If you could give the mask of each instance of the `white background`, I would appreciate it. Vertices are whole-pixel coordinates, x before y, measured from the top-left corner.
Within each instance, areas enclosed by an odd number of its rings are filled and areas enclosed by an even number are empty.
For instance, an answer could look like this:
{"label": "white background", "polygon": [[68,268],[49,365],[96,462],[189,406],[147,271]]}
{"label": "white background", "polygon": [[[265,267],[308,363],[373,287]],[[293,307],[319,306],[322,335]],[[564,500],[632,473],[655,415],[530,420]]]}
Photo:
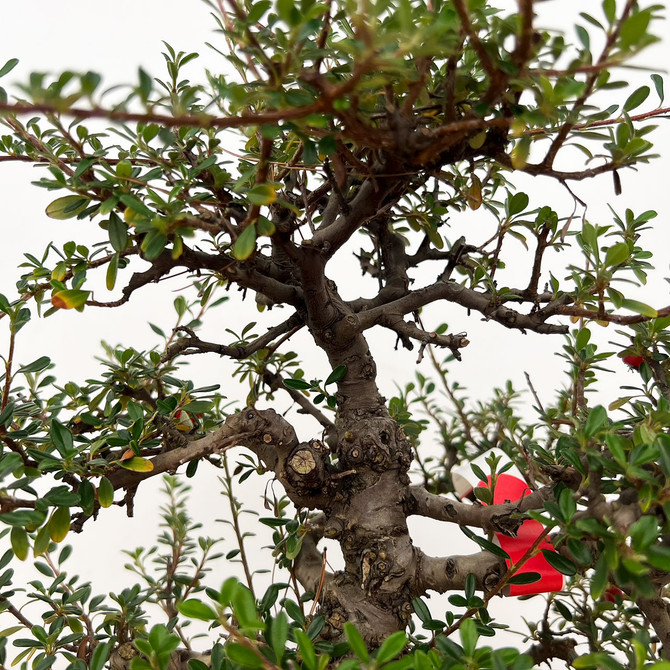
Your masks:
{"label": "white background", "polygon": [[[178,50],[199,52],[202,57],[189,65],[185,73],[198,79],[204,66],[215,71],[226,68],[222,58],[203,44],[207,41],[225,47],[205,4],[194,0],[118,0],[114,3],[85,0],[21,3],[4,1],[0,15],[4,27],[0,51],[0,65],[13,56],[22,62],[1,84],[25,81],[30,71],[94,70],[103,74],[106,86],[136,81],[138,65],[154,76],[164,77],[163,39]],[[161,345],[146,323],[152,321],[168,332],[174,321],[172,302],[186,282],[176,281],[149,287],[121,309],[60,313],[46,320],[35,319],[20,334],[15,359],[23,365],[46,353],[52,358],[59,381],[81,380],[100,372],[94,357],[101,354],[99,339],[143,349]],[[467,331],[472,344],[463,352],[463,363],[451,365],[450,376],[468,388],[473,399],[490,398],[491,390],[511,378],[518,389],[525,389],[524,371],[529,373],[543,401],[550,402],[556,389],[567,381],[556,353],[563,343],[562,338],[508,331],[496,324],[482,324],[479,314],[467,316],[459,307],[440,307],[432,311],[433,327],[446,320],[452,332]],[[99,231],[93,222],[52,221],[44,215],[44,208],[57,195],[29,185],[42,175],[35,169],[19,163],[0,163],[0,225],[3,229],[0,250],[1,292],[13,300],[23,252],[30,251],[39,257],[48,241],[95,240]],[[606,225],[611,219],[607,202],[622,216],[627,206],[637,213],[657,209],[656,230],[648,236],[659,276],[635,296],[658,307],[668,304],[665,277],[669,266],[668,121],[659,121],[660,130],[652,137],[662,158],[636,172],[622,171],[623,194],[615,199],[610,175],[571,186],[588,205],[587,220]],[[88,522],[82,535],[66,539],[76,546],[70,569],[93,581],[95,592],[104,592],[134,583],[132,576],[124,571],[122,549],[151,544],[156,533],[157,485],[143,485],[136,500],[136,516],[130,520],[117,508],[104,511],[98,523]],[[395,393],[395,382],[403,384],[414,376],[416,352],[393,351],[394,335],[374,332],[370,336],[377,357],[382,391],[388,398]],[[212,522],[226,514],[227,506],[216,480],[217,473],[200,468],[190,510],[212,536],[227,536],[227,526]],[[412,525],[416,543],[432,556],[476,552],[476,547],[450,526],[415,520]],[[551,203],[563,217],[573,210],[572,200],[564,189],[549,180],[522,178],[517,181],[531,197],[531,207]],[[568,3],[557,0],[538,4],[540,27],[570,27],[581,8],[599,16],[599,2]],[[198,385],[219,382],[230,397],[239,397],[234,382],[230,383],[230,366],[216,357],[192,359],[189,370]],[[224,327],[233,327],[259,316],[250,299],[244,307],[218,308],[204,333],[213,340]],[[599,389],[599,401],[606,404],[618,396],[620,383],[634,384],[634,378],[615,357]],[[361,284],[355,267],[336,263],[328,269],[345,297],[357,297]],[[464,226],[481,241],[489,237],[496,223],[477,214],[452,221],[454,230]],[[325,377],[329,370],[322,356],[311,356],[307,338],[297,340],[309,377]],[[658,73],[670,60],[670,45],[667,41],[645,53],[642,61]],[[525,603],[522,610],[512,599],[498,600],[494,609],[505,619],[542,610]],[[239,497],[256,505],[266,482],[252,476],[242,486]],[[649,72],[628,70],[617,74],[638,84],[649,83]],[[592,327],[601,342],[620,341],[611,328]],[[212,585],[218,585],[235,568],[222,563]],[[531,260],[518,246],[521,277],[526,276]],[[622,103],[629,92],[616,91],[610,101]],[[657,100],[653,92],[640,111],[652,109]],[[8,615],[0,615],[0,629],[13,624]],[[305,423],[301,438],[313,437],[311,425]],[[278,323],[284,315],[274,311],[270,323]],[[227,551],[235,546],[231,538],[222,545]],[[267,544],[270,537],[264,534],[256,544]],[[656,34],[667,34],[666,25],[655,29]],[[248,517],[248,530],[254,530],[253,517]],[[441,604],[432,614],[441,618]]]}

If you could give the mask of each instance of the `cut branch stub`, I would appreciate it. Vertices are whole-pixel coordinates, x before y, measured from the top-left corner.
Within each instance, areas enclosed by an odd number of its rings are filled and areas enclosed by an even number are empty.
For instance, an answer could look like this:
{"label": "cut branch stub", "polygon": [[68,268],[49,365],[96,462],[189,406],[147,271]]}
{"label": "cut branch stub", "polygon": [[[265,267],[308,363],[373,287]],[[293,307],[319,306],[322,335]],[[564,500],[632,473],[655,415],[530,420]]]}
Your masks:
{"label": "cut branch stub", "polygon": [[254,408],[246,408],[237,414],[229,416],[224,425],[224,431],[228,431],[232,434],[242,434],[246,437],[239,441],[240,445],[247,447],[257,455],[268,469],[273,471],[286,490],[287,494],[296,506],[311,509],[323,509],[329,504],[337,485],[336,480],[329,480],[328,449],[324,444],[314,439],[308,443],[299,443],[294,429],[285,419],[271,409],[258,410]]}

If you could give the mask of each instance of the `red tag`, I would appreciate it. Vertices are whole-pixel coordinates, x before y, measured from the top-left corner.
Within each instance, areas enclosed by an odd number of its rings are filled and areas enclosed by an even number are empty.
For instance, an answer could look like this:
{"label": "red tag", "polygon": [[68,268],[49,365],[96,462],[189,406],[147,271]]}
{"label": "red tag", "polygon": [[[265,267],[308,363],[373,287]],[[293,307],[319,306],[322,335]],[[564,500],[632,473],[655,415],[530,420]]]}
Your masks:
{"label": "red tag", "polygon": [[[549,539],[545,538],[537,548],[538,552],[526,561],[516,574],[523,574],[534,572],[541,574],[541,579],[531,584],[511,585],[509,595],[514,596],[526,595],[557,591],[561,590],[563,585],[563,575],[552,567],[546,560],[541,550],[555,551]],[[512,562],[515,563],[523,557],[544,530],[543,524],[535,520],[529,519],[521,524],[516,537],[512,537],[499,533],[494,533],[502,549],[508,553]],[[517,477],[504,473],[497,476],[493,499],[493,504],[500,504],[517,501],[531,493],[526,483]],[[488,486],[484,482],[480,482],[478,486]],[[506,560],[509,568],[511,560]]]}

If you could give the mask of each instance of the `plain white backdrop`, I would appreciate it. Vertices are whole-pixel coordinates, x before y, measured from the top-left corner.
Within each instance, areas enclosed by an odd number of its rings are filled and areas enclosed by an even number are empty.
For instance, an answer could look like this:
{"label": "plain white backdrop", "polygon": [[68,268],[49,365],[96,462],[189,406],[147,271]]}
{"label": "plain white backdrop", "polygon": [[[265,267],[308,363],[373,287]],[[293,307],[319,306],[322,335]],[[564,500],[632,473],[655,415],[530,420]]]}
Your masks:
{"label": "plain white backdrop", "polygon": [[[201,57],[187,66],[186,73],[197,79],[205,67],[217,71],[225,68],[224,60],[204,43],[225,46],[205,3],[194,0],[118,0],[114,3],[89,0],[64,0],[56,4],[40,0],[30,3],[4,1],[0,14],[4,26],[0,52],[0,65],[13,56],[20,58],[20,65],[1,82],[6,88],[26,80],[31,71],[93,70],[103,74],[105,85],[136,82],[138,65],[154,76],[164,76],[163,39],[182,52],[197,51]],[[80,381],[99,373],[100,339],[144,350],[161,344],[146,322],[150,321],[168,331],[175,321],[172,302],[185,283],[178,279],[145,289],[120,310],[86,309],[84,313],[59,313],[45,320],[35,319],[20,334],[15,359],[23,365],[44,354],[52,358],[59,381]],[[427,313],[433,327],[445,320],[453,332],[467,331],[471,344],[463,353],[463,362],[450,366],[450,376],[468,388],[471,398],[488,399],[493,388],[512,378],[516,388],[526,389],[524,371],[529,373],[541,398],[548,402],[564,381],[562,361],[555,355],[563,343],[559,335],[551,337],[509,331],[456,307],[437,305]],[[55,221],[44,216],[44,207],[58,195],[29,185],[42,174],[21,163],[0,163],[0,291],[13,300],[23,252],[29,251],[39,257],[48,242],[94,241],[99,231],[92,222]],[[668,304],[667,277],[670,260],[670,201],[668,183],[670,125],[663,119],[652,138],[662,156],[650,165],[622,172],[623,194],[615,198],[609,175],[571,186],[577,195],[589,204],[586,219],[603,225],[611,221],[608,203],[622,215],[627,206],[637,213],[653,208],[660,213],[649,236],[658,276],[634,296],[657,307]],[[129,520],[119,508],[104,510],[99,521],[86,523],[84,534],[66,538],[75,548],[71,569],[93,582],[94,594],[133,584],[133,577],[122,569],[126,559],[121,550],[151,544],[156,533],[157,482],[141,486],[135,505],[136,516]],[[414,376],[416,352],[394,351],[395,335],[373,331],[369,335],[378,363],[382,391],[388,398],[395,393],[395,383],[404,384]],[[192,516],[206,525],[203,533],[225,537],[228,527],[213,522],[228,510],[214,471],[201,466],[191,504]],[[413,520],[414,541],[429,554],[473,553],[478,549],[455,528],[423,520]],[[531,196],[531,207],[550,203],[563,217],[572,211],[573,201],[564,188],[546,179],[531,179],[522,175],[514,181]],[[192,357],[188,370],[198,385],[220,382],[231,399],[245,394],[230,380],[231,366],[216,357]],[[569,29],[581,9],[597,14],[601,3],[552,1],[539,3],[538,26]],[[222,329],[259,318],[252,299],[230,310],[226,304],[212,314],[202,338],[215,340]],[[614,372],[599,385],[599,401],[606,405],[619,395],[619,385],[635,381],[616,357],[610,365]],[[358,296],[361,284],[354,265],[335,262],[328,268],[345,298]],[[491,609],[507,622],[510,610],[515,612],[513,626],[520,626],[520,616],[534,617],[543,610],[541,597],[519,607],[514,599],[498,600]],[[495,223],[478,213],[453,219],[453,239],[461,227],[482,241],[493,232]],[[639,63],[661,73],[670,59],[670,41],[648,50]],[[239,496],[256,507],[266,481],[252,476],[240,489]],[[304,353],[307,376],[324,378],[330,370],[323,356]],[[649,71],[628,69],[617,74],[637,85],[649,82]],[[531,259],[518,244],[520,277],[528,276]],[[617,339],[613,328],[603,329],[591,328],[602,343]],[[234,566],[221,563],[215,586],[232,573]],[[314,426],[307,421],[301,427],[303,439],[314,436]],[[314,351],[304,335],[297,343],[300,352]],[[613,91],[611,101],[622,103],[630,91]],[[657,101],[653,92],[641,112],[653,108]],[[13,624],[8,615],[1,614],[0,629]],[[265,534],[255,542],[255,552],[270,539]],[[0,353],[5,351],[6,334],[0,331]],[[655,28],[656,34],[667,35],[667,24]],[[440,619],[445,599],[432,613]],[[271,323],[281,321],[282,313],[273,312]],[[235,547],[230,540],[221,545],[227,551]],[[252,516],[246,529],[255,530]],[[266,567],[262,556],[256,567]]]}

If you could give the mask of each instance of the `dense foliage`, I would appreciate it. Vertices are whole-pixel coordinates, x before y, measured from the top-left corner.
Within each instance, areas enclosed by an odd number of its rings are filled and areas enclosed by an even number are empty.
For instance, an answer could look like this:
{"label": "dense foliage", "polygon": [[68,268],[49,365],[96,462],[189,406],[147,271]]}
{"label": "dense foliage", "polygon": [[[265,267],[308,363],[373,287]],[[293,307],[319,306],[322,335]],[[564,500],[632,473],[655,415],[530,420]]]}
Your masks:
{"label": "dense foliage", "polygon": [[[96,72],[35,73],[13,93],[0,88],[0,161],[26,161],[42,168],[38,186],[55,192],[47,217],[86,221],[98,235],[94,245],[75,240],[26,257],[19,282],[0,294],[0,311],[8,336],[0,411],[0,520],[7,550],[2,556],[0,658],[38,670],[67,662],[72,669],[267,668],[514,668],[566,662],[577,668],[670,668],[670,484],[670,307],[646,304],[639,290],[653,269],[643,235],[657,214],[613,205],[611,221],[588,221],[573,183],[608,178],[620,193],[622,172],[652,159],[654,122],[668,115],[661,76],[630,88],[619,69],[655,41],[663,6],[606,0],[582,14],[568,2],[575,29],[569,35],[539,27],[543,2],[493,3],[482,0],[220,0],[211,4],[227,69],[188,79],[184,68],[198,56],[165,46],[166,75],[139,71],[136,83],[105,92]],[[106,345],[102,371],[85,381],[57,381],[47,352],[21,367],[13,355],[24,325],[59,311],[112,309],[143,298],[143,288],[179,275],[174,331],[151,325],[160,344],[151,350]],[[518,409],[518,394],[510,384],[474,405],[449,375],[449,368],[491,343],[500,327],[555,338],[570,380],[550,404],[534,395],[532,419]],[[85,532],[115,504],[132,512],[136,491],[156,475],[165,477],[160,531],[154,545],[128,552],[135,585],[109,595],[67,572],[69,533]],[[500,648],[488,601],[540,576],[524,568],[537,554],[566,579],[563,590],[547,594],[544,617],[530,625],[523,648]],[[267,531],[278,582],[263,592],[258,589],[236,498],[237,483],[269,471],[279,484],[265,488],[257,532]],[[218,540],[199,536],[200,523],[188,516],[185,477],[196,483],[206,467],[218,467],[236,548],[222,556]],[[386,329],[428,364],[387,401],[375,380],[385,361],[367,346],[372,328]],[[461,526],[478,554],[434,557],[411,541],[406,519],[414,514]],[[187,379],[180,363],[194,355],[231,358],[237,395]],[[589,401],[589,389],[617,356],[634,370],[631,392],[606,407]],[[564,213],[514,187],[519,174],[555,180],[569,192],[575,208]],[[454,498],[454,470],[496,447],[506,455],[473,468],[482,485],[471,503]],[[485,318],[491,341],[476,341],[444,324],[440,309],[447,304]],[[533,520],[545,530],[514,560],[494,539],[514,537]],[[495,489],[512,463],[523,474],[527,497],[501,501]],[[343,569],[331,573],[318,542],[336,539],[343,553]],[[426,592],[452,593],[445,616],[428,610]],[[256,301],[259,322],[241,323],[235,300]],[[484,211],[495,232],[457,223],[476,209]],[[16,581],[15,562],[33,560],[37,573],[27,585]],[[592,334],[594,322],[616,331],[616,342],[603,347]],[[340,287],[330,277],[333,267],[362,276]],[[327,366],[293,343],[304,332]],[[311,435],[296,420],[298,412],[311,418]],[[215,342],[198,334],[212,322]],[[11,59],[0,70],[5,77],[17,63]]]}

